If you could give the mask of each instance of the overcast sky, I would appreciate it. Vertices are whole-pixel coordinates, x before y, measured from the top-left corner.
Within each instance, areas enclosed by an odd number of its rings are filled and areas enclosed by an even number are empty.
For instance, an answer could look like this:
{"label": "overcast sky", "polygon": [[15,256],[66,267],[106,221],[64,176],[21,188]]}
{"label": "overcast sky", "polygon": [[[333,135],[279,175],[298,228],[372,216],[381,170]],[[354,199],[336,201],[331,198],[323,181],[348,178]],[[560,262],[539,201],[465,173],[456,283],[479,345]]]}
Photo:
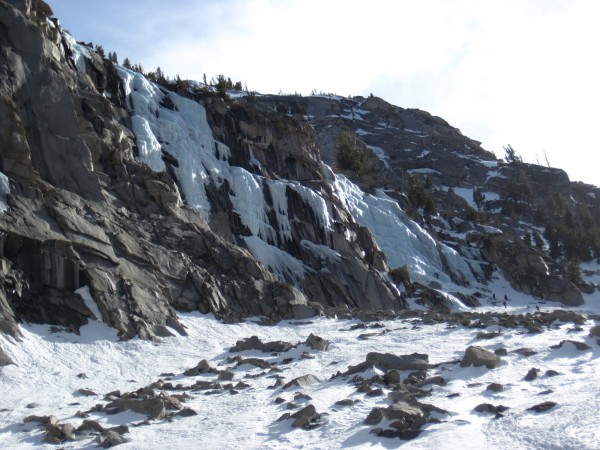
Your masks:
{"label": "overcast sky", "polygon": [[121,62],[125,57],[151,71],[159,66],[167,75],[199,80],[222,73],[261,93],[300,93],[308,96],[313,90],[348,95],[376,95],[398,106],[422,109],[441,117],[500,157],[504,156],[503,146],[511,144],[529,163],[547,164],[565,169],[572,179],[600,185],[600,10],[600,1],[588,0],[162,0],[47,0],[64,26],[79,40],[102,45],[106,52],[115,50]]}

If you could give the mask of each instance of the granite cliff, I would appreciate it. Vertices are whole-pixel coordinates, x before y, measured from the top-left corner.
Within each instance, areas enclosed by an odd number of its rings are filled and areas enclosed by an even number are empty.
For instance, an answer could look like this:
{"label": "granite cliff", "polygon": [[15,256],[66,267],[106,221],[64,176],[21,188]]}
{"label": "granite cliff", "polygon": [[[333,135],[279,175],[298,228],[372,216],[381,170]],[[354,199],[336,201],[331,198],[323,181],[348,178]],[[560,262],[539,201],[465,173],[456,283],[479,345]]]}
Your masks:
{"label": "granite cliff", "polygon": [[[142,74],[115,64],[64,32],[44,1],[0,1],[0,207],[0,331],[18,336],[18,321],[53,323],[75,331],[90,319],[100,319],[118,330],[122,339],[138,336],[148,339],[186,331],[177,319],[177,311],[201,311],[232,322],[253,315],[270,324],[284,318],[303,318],[322,313],[394,314],[418,304],[442,311],[475,306],[493,295],[486,283],[495,276],[504,276],[514,288],[541,299],[577,306],[596,287],[564,269],[569,260],[599,258],[600,191],[596,187],[570,182],[564,171],[512,161],[505,163],[441,119],[419,110],[402,109],[376,97],[272,96],[237,92],[223,98],[213,88],[196,83],[151,82]],[[566,219],[587,238],[585,248],[572,248],[562,227]],[[344,149],[353,153],[349,164]]]}

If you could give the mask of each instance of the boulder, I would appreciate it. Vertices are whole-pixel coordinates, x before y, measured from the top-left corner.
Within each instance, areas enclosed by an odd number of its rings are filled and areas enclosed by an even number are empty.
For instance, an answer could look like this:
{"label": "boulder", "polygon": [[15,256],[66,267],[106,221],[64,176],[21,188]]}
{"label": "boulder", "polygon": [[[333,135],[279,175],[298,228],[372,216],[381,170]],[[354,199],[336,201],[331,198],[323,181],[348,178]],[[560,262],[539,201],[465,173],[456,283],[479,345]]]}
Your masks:
{"label": "boulder", "polygon": [[540,371],[540,369],[535,368],[531,368],[527,373],[524,378],[525,381],[532,381],[536,379],[537,378]]}
{"label": "boulder", "polygon": [[278,352],[276,353],[285,352],[294,347],[294,345],[290,343],[282,341],[274,341],[263,343],[257,336],[253,336],[242,340],[238,340],[234,346],[230,348],[229,352],[239,352],[249,350],[258,350],[267,353]]}
{"label": "boulder", "polygon": [[476,367],[485,366],[490,369],[496,368],[500,367],[501,362],[501,358],[496,355],[488,350],[484,348],[477,346],[471,346],[466,349],[463,358],[460,364],[461,367],[467,367],[472,365]]}
{"label": "boulder", "polygon": [[397,355],[386,353],[371,352],[367,354],[366,361],[355,366],[350,366],[346,374],[352,374],[366,370],[372,367],[375,367],[385,371],[392,370],[426,370],[430,368],[428,355],[424,354],[415,353],[407,355]]}
{"label": "boulder", "polygon": [[314,350],[321,351],[325,351],[329,349],[330,343],[329,341],[322,338],[311,333],[306,339],[305,344],[306,345]]}
{"label": "boulder", "polygon": [[589,331],[589,336],[592,337],[600,337],[600,325],[596,325],[592,327],[591,327]]}
{"label": "boulder", "polygon": [[291,427],[298,428],[309,429],[317,425],[321,415],[317,412],[315,407],[311,403],[305,407],[290,416],[294,420]]}
{"label": "boulder", "polygon": [[184,375],[189,376],[195,376],[200,374],[209,373],[221,373],[216,363],[203,359],[194,367],[184,371]]}
{"label": "boulder", "polygon": [[540,412],[544,412],[557,406],[557,403],[552,401],[548,401],[537,404],[529,408],[526,410],[531,411],[539,413]]}
{"label": "boulder", "polygon": [[300,387],[304,387],[320,383],[320,379],[314,375],[309,374],[299,377],[298,377],[283,385],[282,389],[287,389],[295,386]]}

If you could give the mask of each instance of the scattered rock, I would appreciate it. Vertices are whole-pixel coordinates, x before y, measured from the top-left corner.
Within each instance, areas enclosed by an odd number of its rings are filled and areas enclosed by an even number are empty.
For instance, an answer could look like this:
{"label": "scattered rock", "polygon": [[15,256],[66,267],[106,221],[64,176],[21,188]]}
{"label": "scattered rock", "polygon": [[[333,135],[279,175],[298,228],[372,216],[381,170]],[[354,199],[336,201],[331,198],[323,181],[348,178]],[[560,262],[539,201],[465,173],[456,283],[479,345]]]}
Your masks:
{"label": "scattered rock", "polygon": [[559,343],[559,344],[551,346],[549,347],[552,349],[556,349],[561,348],[566,344],[570,344],[574,345],[576,349],[581,351],[591,349],[591,347],[584,342],[571,340],[564,340]]}
{"label": "scattered rock", "polygon": [[102,435],[98,437],[97,441],[99,445],[104,448],[110,448],[110,447],[122,444],[129,442],[129,439],[114,431],[110,430],[107,430],[102,433]]}
{"label": "scattered rock", "polygon": [[511,351],[514,353],[516,353],[522,356],[528,357],[537,354],[538,352],[530,348],[524,347],[525,348],[521,348]]}
{"label": "scattered rock", "polygon": [[552,377],[560,375],[560,373],[554,370],[550,369],[545,372],[545,376]]}
{"label": "scattered rock", "polygon": [[596,325],[592,327],[591,327],[589,331],[589,336],[592,337],[600,337],[600,325]]}
{"label": "scattered rock", "polygon": [[293,420],[292,427],[296,428],[309,429],[313,428],[318,425],[321,415],[316,411],[315,407],[311,403],[305,407],[290,416]]}
{"label": "scattered rock", "polygon": [[185,407],[176,414],[177,415],[183,417],[189,417],[197,415],[197,412],[191,408]]}
{"label": "scattered rock", "polygon": [[532,411],[537,412],[537,413],[546,411],[553,408],[558,405],[557,404],[557,403],[551,401],[548,401],[541,403],[533,406],[529,408],[527,408],[528,411]]}
{"label": "scattered rock", "polygon": [[37,402],[33,402],[28,404],[27,403],[26,408],[33,409],[40,406]]}
{"label": "scattered rock", "polygon": [[383,378],[386,384],[399,384],[401,381],[401,375],[399,370],[393,369],[394,370],[390,370],[385,373]]}
{"label": "scattered rock", "polygon": [[503,392],[504,390],[504,385],[499,383],[492,383],[487,386],[486,390],[494,392]]}
{"label": "scattered rock", "polygon": [[184,375],[189,376],[195,376],[200,374],[209,373],[215,373],[215,374],[220,372],[217,366],[214,362],[203,359],[193,368],[188,369],[184,371]]}
{"label": "scattered rock", "polygon": [[9,354],[6,354],[4,350],[0,346],[0,367],[3,367],[14,363],[8,355]]}
{"label": "scattered rock", "polygon": [[229,371],[220,371],[218,376],[217,379],[219,381],[229,381],[233,380],[234,376],[234,373]]}
{"label": "scattered rock", "polygon": [[295,346],[290,343],[282,341],[275,341],[263,343],[257,336],[253,336],[242,340],[238,340],[234,346],[230,348],[230,352],[239,352],[249,350],[258,350],[267,353],[275,352],[279,353],[288,351]]}
{"label": "scattered rock", "polygon": [[538,374],[540,371],[540,369],[535,368],[531,368],[527,373],[524,378],[525,381],[531,381],[535,380],[538,376]]}
{"label": "scattered rock", "polygon": [[56,416],[52,415],[48,416],[43,416],[32,415],[25,417],[23,420],[24,423],[34,422],[38,422],[45,425],[54,425],[58,424],[58,419]]}
{"label": "scattered rock", "polygon": [[477,333],[476,338],[479,339],[492,339],[501,335],[502,333],[499,331],[491,332],[487,332],[481,331]]}
{"label": "scattered rock", "polygon": [[84,396],[96,396],[97,394],[93,391],[89,389],[81,388],[77,390],[77,393]]}
{"label": "scattered rock", "polygon": [[388,353],[382,353],[372,352],[367,355],[365,362],[359,364],[355,366],[350,366],[345,375],[352,374],[364,371],[372,367],[387,371],[390,370],[427,370],[430,366],[428,359],[428,355],[424,354],[415,353],[408,355],[400,355],[400,356]]}
{"label": "scattered rock", "polygon": [[485,365],[489,369],[497,368],[500,366],[501,360],[498,356],[482,347],[476,346],[469,346],[466,350],[462,360],[460,364],[461,367],[467,367],[472,365],[476,367]]}
{"label": "scattered rock", "polygon": [[70,441],[75,440],[75,427],[69,423],[63,424],[46,424],[46,434],[45,441],[51,443],[60,443],[66,441]]}
{"label": "scattered rock", "polygon": [[500,414],[508,410],[509,408],[505,406],[501,405],[497,405],[497,406],[487,403],[477,405],[474,409],[475,411],[480,412],[498,414]]}
{"label": "scattered rock", "polygon": [[306,340],[305,344],[314,350],[321,351],[327,351],[330,345],[330,341],[324,339],[311,333]]}
{"label": "scattered rock", "polygon": [[100,433],[104,431],[106,429],[100,424],[94,420],[89,420],[85,419],[82,423],[76,430],[76,434],[81,432],[90,430],[95,431]]}
{"label": "scattered rock", "polygon": [[376,425],[380,423],[385,417],[384,410],[383,408],[373,408],[363,423],[366,425]]}
{"label": "scattered rock", "polygon": [[286,389],[295,386],[304,387],[319,383],[320,383],[320,379],[312,374],[308,374],[294,379],[284,385],[283,385],[282,389]]}
{"label": "scattered rock", "polygon": [[176,398],[171,396],[161,395],[159,396],[145,398],[127,397],[118,399],[111,402],[104,407],[102,411],[108,414],[114,414],[128,410],[147,415],[151,419],[164,419],[167,410],[179,410],[183,409],[181,402]]}
{"label": "scattered rock", "polygon": [[498,356],[507,356],[508,354],[508,352],[506,348],[499,348],[494,350],[494,354]]}
{"label": "scattered rock", "polygon": [[360,400],[347,399],[343,399],[335,402],[335,405],[340,406],[352,406]]}

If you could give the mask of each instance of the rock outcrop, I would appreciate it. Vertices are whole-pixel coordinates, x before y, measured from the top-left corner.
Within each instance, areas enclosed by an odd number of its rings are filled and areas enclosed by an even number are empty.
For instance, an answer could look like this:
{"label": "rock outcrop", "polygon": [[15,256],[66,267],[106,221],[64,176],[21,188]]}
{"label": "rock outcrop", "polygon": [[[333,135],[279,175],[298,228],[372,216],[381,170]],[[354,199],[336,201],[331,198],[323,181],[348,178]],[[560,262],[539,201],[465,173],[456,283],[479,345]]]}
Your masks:
{"label": "rock outcrop", "polygon": [[[247,95],[225,100],[208,87],[189,83],[152,83],[141,74],[114,64],[61,29],[49,6],[41,0],[0,0],[0,331],[17,337],[19,320],[50,323],[75,331],[91,320],[101,320],[117,329],[123,339],[138,336],[149,339],[186,331],[177,319],[177,311],[201,311],[229,321],[260,315],[267,324],[285,318],[303,319],[325,311],[394,314],[408,307],[407,297],[431,309],[449,313],[459,305],[478,306],[478,287],[498,268],[518,291],[574,306],[584,302],[580,290],[548,265],[548,256],[517,237],[516,213],[532,220],[533,191],[552,183],[553,191],[539,198],[568,194],[575,204],[594,210],[596,195],[584,186],[574,186],[563,171],[503,163],[443,120],[426,112],[396,107],[378,98],[307,97]],[[358,171],[338,164],[336,140],[343,131],[355,136],[365,154]],[[477,222],[494,208],[510,211],[494,228]],[[476,212],[467,196],[478,191]]]}

